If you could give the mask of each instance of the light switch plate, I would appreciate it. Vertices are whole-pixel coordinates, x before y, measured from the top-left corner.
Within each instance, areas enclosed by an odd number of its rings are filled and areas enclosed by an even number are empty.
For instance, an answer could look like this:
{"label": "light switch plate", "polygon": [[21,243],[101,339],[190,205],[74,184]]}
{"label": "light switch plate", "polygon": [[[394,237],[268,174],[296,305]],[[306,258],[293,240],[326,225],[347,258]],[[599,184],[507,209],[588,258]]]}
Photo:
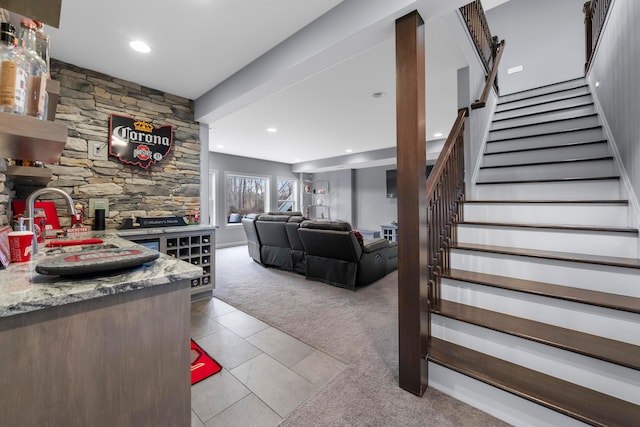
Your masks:
{"label": "light switch plate", "polygon": [[89,198],[89,212],[88,214],[90,218],[95,217],[95,209],[105,209],[105,217],[109,217],[109,198]]}
{"label": "light switch plate", "polygon": [[93,160],[107,160],[108,156],[108,151],[107,142],[93,141],[88,141],[88,159]]}

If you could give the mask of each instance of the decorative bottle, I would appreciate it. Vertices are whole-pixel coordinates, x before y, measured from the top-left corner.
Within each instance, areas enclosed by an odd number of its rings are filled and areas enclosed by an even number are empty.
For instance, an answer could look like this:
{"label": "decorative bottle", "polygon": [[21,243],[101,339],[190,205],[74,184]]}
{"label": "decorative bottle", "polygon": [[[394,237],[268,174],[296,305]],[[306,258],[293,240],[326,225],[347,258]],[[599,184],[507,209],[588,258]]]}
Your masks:
{"label": "decorative bottle", "polygon": [[0,23],[0,30],[0,111],[23,115],[25,114],[26,105],[27,83],[28,75],[25,62],[16,48],[15,27],[9,23]]}
{"label": "decorative bottle", "polygon": [[36,51],[36,26],[35,22],[29,19],[23,18],[21,21],[21,31],[19,52],[25,60],[28,68],[28,78],[27,93],[26,114],[41,119],[45,119],[45,107],[47,98],[46,89],[46,84],[48,77],[48,70],[45,62]]}
{"label": "decorative bottle", "polygon": [[44,32],[44,25],[41,21],[33,20],[36,25],[36,51],[38,54],[44,61],[46,65],[46,69],[50,71],[50,40],[49,35]]}

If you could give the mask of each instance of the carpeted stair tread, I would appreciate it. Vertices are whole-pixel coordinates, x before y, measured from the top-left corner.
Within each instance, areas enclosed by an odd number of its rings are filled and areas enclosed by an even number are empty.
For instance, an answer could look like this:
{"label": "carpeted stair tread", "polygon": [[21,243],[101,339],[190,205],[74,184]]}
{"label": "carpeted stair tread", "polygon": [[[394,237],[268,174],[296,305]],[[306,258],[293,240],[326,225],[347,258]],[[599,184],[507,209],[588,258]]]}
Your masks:
{"label": "carpeted stair tread", "polygon": [[433,362],[531,401],[591,425],[606,427],[637,427],[640,414],[640,406],[536,371],[451,343],[432,337],[429,360]]}
{"label": "carpeted stair tread", "polygon": [[451,249],[467,250],[471,251],[486,252],[518,256],[523,256],[546,259],[551,259],[570,262],[576,262],[627,268],[640,269],[640,259],[632,258],[614,257],[584,254],[541,250],[508,247],[467,243],[458,243],[451,246]]}
{"label": "carpeted stair tread", "polygon": [[635,345],[553,325],[454,302],[442,300],[439,307],[434,307],[432,313],[460,321],[547,345],[630,368],[635,369],[640,369],[640,346]]}
{"label": "carpeted stair tread", "polygon": [[602,292],[534,281],[502,276],[456,269],[452,269],[447,273],[443,274],[443,278],[473,283],[498,288],[580,303],[640,314],[640,298]]}

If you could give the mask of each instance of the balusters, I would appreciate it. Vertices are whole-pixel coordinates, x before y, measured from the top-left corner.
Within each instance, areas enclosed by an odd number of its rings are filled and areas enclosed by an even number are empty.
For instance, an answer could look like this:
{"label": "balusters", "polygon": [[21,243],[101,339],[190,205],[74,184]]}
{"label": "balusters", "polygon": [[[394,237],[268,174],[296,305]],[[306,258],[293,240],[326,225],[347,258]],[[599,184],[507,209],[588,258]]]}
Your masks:
{"label": "balusters", "polygon": [[476,0],[460,8],[461,14],[466,23],[473,40],[487,72],[490,72],[492,63],[495,55],[494,38],[491,34],[489,26],[483,9],[480,0]]}
{"label": "balusters", "polygon": [[583,11],[585,14],[585,51],[586,55],[585,66],[585,75],[588,70],[591,62],[593,53],[598,42],[612,0],[591,0],[584,3]]}
{"label": "balusters", "polygon": [[436,165],[432,171],[427,184],[427,223],[428,231],[427,235],[429,302],[433,307],[439,307],[441,295],[440,284],[440,276],[450,268],[450,247],[457,242],[456,229],[456,224],[462,217],[462,208],[461,203],[464,199],[464,122],[467,111],[461,110],[444,147]]}

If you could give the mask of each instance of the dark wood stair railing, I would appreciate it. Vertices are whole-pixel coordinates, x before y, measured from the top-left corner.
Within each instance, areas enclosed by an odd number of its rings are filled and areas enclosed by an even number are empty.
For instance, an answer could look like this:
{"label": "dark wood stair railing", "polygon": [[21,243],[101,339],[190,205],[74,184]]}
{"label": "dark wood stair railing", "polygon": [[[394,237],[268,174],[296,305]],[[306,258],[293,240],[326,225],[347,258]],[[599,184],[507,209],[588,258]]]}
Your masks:
{"label": "dark wood stair railing", "polygon": [[429,302],[431,307],[436,308],[440,305],[440,276],[449,270],[449,252],[451,245],[456,243],[456,222],[462,219],[462,204],[465,198],[464,163],[464,131],[465,119],[468,115],[468,109],[461,109],[445,143],[436,163],[428,178],[426,186],[427,218],[427,248],[428,270]]}
{"label": "dark wood stair railing", "polygon": [[497,89],[497,75],[499,63],[506,43],[503,39],[497,46],[497,53],[490,73],[487,78],[483,91],[480,98],[470,105],[472,109],[484,108],[488,99],[491,87],[495,85]]}
{"label": "dark wood stair railing", "polygon": [[476,0],[459,8],[459,10],[467,26],[470,35],[473,40],[479,55],[484,65],[486,74],[489,74],[493,66],[496,53],[497,41],[497,37],[492,36],[482,5],[480,0]]}
{"label": "dark wood stair railing", "polygon": [[591,0],[584,3],[583,10],[585,17],[585,65],[584,70],[585,74],[588,72],[600,35],[610,7],[613,1],[611,0]]}
{"label": "dark wood stair railing", "polygon": [[497,73],[499,64],[505,44],[504,39],[498,44],[498,37],[492,35],[480,0],[476,0],[459,8],[459,10],[466,25],[485,69],[487,76],[486,83],[480,98],[473,103],[471,109],[483,108],[486,104],[492,85],[498,92]]}

